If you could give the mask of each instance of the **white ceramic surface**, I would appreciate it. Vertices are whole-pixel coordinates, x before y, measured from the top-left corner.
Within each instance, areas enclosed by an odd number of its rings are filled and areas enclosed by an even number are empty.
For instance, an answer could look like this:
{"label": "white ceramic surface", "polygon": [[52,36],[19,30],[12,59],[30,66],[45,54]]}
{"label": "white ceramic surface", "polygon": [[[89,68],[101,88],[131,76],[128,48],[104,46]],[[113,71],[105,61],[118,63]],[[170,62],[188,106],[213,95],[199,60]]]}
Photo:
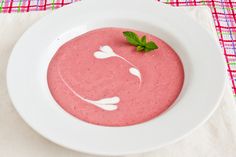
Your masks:
{"label": "white ceramic surface", "polygon": [[[10,96],[15,107],[24,120],[35,130],[42,135],[52,141],[68,148],[87,153],[103,155],[120,155],[144,152],[158,148],[181,138],[185,135],[204,122],[216,108],[222,96],[225,85],[225,80],[226,72],[220,50],[219,46],[209,34],[193,20],[187,15],[183,11],[158,3],[154,0],[121,0],[117,1],[103,0],[84,0],[84,1],[70,5],[56,11],[42,19],[31,27],[21,38],[17,43],[10,58],[7,71],[7,83]],[[89,124],[73,117],[62,109],[53,99],[48,88],[46,76],[48,65],[57,48],[65,42],[76,36],[96,28],[109,26],[116,27],[124,27],[131,28],[154,34],[165,41],[174,48],[181,58],[183,62],[185,71],[185,80],[184,87],[179,97],[172,108],[171,108],[160,116],[148,122],[132,126],[124,127],[106,127]]]}

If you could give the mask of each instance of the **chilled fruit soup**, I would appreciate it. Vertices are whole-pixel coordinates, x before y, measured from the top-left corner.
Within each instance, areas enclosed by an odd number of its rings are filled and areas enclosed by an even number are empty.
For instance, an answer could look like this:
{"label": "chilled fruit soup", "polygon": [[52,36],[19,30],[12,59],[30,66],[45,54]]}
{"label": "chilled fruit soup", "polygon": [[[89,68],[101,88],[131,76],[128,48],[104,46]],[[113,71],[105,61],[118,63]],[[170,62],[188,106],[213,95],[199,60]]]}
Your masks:
{"label": "chilled fruit soup", "polygon": [[[50,91],[57,103],[67,112],[81,120],[94,124],[106,126],[123,126],[132,125],[148,121],[156,117],[169,108],[177,98],[182,88],[184,79],[184,73],[182,64],[180,59],[173,49],[160,39],[150,34],[128,29],[118,28],[103,28],[88,32],[67,42],[59,48],[49,64],[47,78]],[[145,35],[147,41],[153,41],[160,48],[147,52],[138,52],[135,46],[130,44],[124,36],[123,31],[130,31],[134,32],[141,37]]]}

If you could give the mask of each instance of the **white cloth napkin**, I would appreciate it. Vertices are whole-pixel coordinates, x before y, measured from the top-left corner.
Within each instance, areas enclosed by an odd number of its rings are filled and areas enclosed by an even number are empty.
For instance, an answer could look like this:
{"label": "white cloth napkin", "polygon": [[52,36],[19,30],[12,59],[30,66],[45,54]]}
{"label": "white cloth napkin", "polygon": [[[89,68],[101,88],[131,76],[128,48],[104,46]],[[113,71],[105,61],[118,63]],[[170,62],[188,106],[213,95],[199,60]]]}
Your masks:
{"label": "white cloth napkin", "polygon": [[[0,14],[0,157],[87,157],[92,156],[65,149],[43,138],[31,129],[20,117],[12,105],[7,92],[6,81],[6,70],[8,59],[15,42],[19,39],[23,32],[39,19],[49,13],[47,12],[30,12],[32,13],[12,14]],[[192,134],[176,143],[154,151],[149,153],[134,155],[132,156],[158,157],[232,157],[236,157],[236,106],[230,87],[225,91],[225,95],[221,102],[220,106],[210,119],[203,125],[193,132]],[[218,41],[210,11],[207,7],[191,7],[185,8],[181,8],[196,20],[214,36]]]}

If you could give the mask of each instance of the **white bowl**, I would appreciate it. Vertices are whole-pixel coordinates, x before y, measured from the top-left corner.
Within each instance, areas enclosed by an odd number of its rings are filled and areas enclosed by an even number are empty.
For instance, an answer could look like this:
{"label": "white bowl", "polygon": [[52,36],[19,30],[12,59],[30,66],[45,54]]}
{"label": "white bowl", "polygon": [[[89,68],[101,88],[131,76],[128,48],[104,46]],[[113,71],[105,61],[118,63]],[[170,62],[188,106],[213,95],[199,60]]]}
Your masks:
{"label": "white bowl", "polygon": [[[216,108],[222,96],[225,85],[226,73],[219,46],[210,35],[185,13],[177,9],[158,3],[154,0],[121,0],[117,1],[105,0],[86,0],[62,8],[45,17],[28,29],[16,44],[9,61],[7,72],[7,83],[10,96],[15,107],[24,120],[36,131],[48,139],[58,144],[74,150],[92,154],[107,155],[121,155],[144,152],[152,150],[173,142],[187,134],[205,121]],[[50,61],[59,46],[74,37],[96,28],[109,26],[132,28],[153,34],[167,42],[178,54],[183,62],[185,73],[185,80],[183,89],[179,97],[173,107],[160,116],[154,119],[141,124],[124,127],[109,127],[99,126],[87,123],[75,118],[63,110],[55,101],[51,95],[47,83],[47,68]]]}

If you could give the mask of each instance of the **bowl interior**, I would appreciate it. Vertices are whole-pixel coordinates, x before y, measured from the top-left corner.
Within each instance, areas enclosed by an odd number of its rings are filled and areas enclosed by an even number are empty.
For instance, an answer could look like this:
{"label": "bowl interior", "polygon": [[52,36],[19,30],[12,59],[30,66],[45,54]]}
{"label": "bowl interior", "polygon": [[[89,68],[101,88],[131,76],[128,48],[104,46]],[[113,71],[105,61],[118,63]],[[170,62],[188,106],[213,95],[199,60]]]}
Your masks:
{"label": "bowl interior", "polygon": [[[52,100],[52,97],[49,90],[47,82],[47,69],[50,62],[52,58],[60,46],[61,46],[68,41],[72,39],[89,31],[100,28],[109,27],[115,27],[128,28],[137,30],[149,33],[154,35],[161,39],[167,43],[176,51],[180,58],[182,62],[184,67],[185,77],[184,84],[180,94],[175,102],[168,110],[172,109],[175,105],[175,104],[181,100],[181,97],[183,97],[185,92],[187,92],[188,83],[191,77],[191,59],[189,58],[187,50],[184,48],[184,44],[179,41],[174,35],[170,33],[164,28],[149,24],[142,21],[136,21],[128,19],[116,19],[112,18],[114,19],[108,19],[100,21],[95,21],[86,25],[77,26],[68,31],[64,32],[53,41],[49,47],[48,52],[41,59],[40,67],[38,68],[43,68],[39,71],[41,71],[42,85],[45,94],[46,92],[49,97],[50,95],[50,100]],[[54,107],[56,103],[55,101],[52,103]],[[144,122],[148,124],[149,121]],[[159,116],[155,117],[158,118]],[[143,124],[138,124],[141,125]],[[130,126],[125,126],[128,127]]]}

